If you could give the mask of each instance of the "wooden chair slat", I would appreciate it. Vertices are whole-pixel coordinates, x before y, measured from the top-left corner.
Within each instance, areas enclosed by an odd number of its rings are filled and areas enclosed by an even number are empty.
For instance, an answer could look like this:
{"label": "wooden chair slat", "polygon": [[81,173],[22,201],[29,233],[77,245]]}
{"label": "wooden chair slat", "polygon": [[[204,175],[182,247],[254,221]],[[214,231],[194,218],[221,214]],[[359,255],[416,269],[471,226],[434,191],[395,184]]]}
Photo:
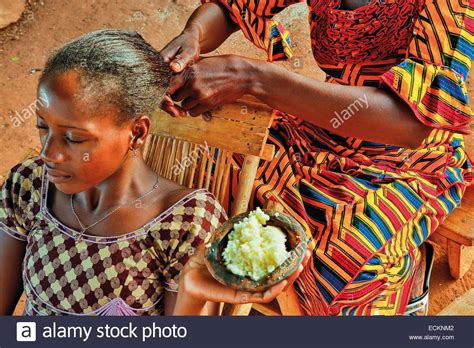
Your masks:
{"label": "wooden chair slat", "polygon": [[249,154],[260,157],[267,160],[271,159],[268,152],[264,150],[268,133],[268,129],[271,124],[273,117],[273,111],[269,108],[260,103],[250,100],[248,101],[240,100],[235,103],[220,107],[212,112],[212,121],[206,121],[200,117],[173,117],[162,110],[158,110],[153,114],[152,121],[151,133],[172,138],[184,140],[189,142],[200,143],[205,142],[207,146],[215,147],[246,155]]}
{"label": "wooden chair slat", "polygon": [[[192,158],[192,163],[189,169],[188,175],[187,186],[191,188],[193,184],[197,166],[198,159],[194,155]],[[190,155],[195,153],[195,151],[197,147],[197,145],[193,144],[190,147]]]}

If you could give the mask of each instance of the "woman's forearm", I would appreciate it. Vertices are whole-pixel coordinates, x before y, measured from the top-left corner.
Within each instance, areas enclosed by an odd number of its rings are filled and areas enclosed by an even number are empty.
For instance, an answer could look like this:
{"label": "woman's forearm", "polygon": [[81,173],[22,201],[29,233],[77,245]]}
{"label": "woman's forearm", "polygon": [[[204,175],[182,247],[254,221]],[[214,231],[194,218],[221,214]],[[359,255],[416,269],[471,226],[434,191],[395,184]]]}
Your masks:
{"label": "woman's forearm", "polygon": [[197,316],[205,314],[205,310],[207,301],[194,298],[186,294],[182,291],[179,291],[177,297],[176,302],[174,306],[173,315],[180,316]]}
{"label": "woman's forearm", "polygon": [[192,31],[199,35],[200,43],[201,53],[207,53],[212,51],[219,47],[231,34],[238,30],[239,26],[232,21],[228,12],[224,7],[225,6],[215,3],[205,3],[195,10],[188,20],[184,30]]}
{"label": "woman's forearm", "polygon": [[350,136],[382,143],[412,148],[418,147],[431,129],[418,121],[409,106],[403,101],[390,92],[374,87],[364,87],[346,86],[322,82],[294,73],[274,64],[255,60],[251,60],[252,72],[251,93],[258,98],[273,108],[291,114],[342,136]]}
{"label": "woman's forearm", "polygon": [[17,303],[20,298],[23,291],[22,272],[22,263],[25,251],[25,243],[17,240],[11,237],[5,232],[0,230],[0,315],[12,315]]}

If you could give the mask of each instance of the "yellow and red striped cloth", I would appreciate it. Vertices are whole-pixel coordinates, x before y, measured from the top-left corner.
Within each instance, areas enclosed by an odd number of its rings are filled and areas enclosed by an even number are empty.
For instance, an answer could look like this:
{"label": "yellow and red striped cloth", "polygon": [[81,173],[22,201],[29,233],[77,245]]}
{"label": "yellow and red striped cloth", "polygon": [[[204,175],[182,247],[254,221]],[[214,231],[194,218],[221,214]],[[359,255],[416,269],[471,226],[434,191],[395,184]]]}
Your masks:
{"label": "yellow and red striped cloth", "polygon": [[[405,312],[409,300],[415,272],[420,262],[419,247],[459,204],[465,190],[472,180],[472,167],[464,148],[463,133],[467,133],[472,114],[465,84],[473,55],[473,17],[472,0],[373,0],[368,4],[352,11],[340,9],[340,0],[308,0],[311,41],[314,59],[327,75],[327,82],[356,86],[370,86],[389,89],[409,104],[418,120],[434,129],[418,148],[410,149],[376,143],[350,137],[342,137],[285,113],[276,111],[268,142],[276,146],[277,152],[273,161],[261,161],[254,185],[252,208],[263,205],[269,199],[277,200],[296,218],[307,227],[308,233],[313,239],[313,258],[295,285],[305,312],[310,315],[397,315]],[[290,59],[292,55],[290,34],[272,17],[287,7],[304,0],[201,0],[222,4],[250,41],[268,53],[268,61]],[[235,154],[229,191],[223,203],[228,209],[232,203],[243,158]]]}

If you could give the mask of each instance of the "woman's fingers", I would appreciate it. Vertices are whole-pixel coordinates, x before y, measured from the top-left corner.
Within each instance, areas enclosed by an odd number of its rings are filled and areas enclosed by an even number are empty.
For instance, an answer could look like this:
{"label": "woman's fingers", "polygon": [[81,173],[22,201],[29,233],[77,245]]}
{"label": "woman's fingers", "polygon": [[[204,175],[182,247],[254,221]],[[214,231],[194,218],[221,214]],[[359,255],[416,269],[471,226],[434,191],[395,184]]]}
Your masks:
{"label": "woman's fingers", "polygon": [[200,244],[195,250],[193,256],[191,257],[202,266],[205,267],[205,262],[204,260],[206,256],[205,257],[206,248],[205,244]]}
{"label": "woman's fingers", "polygon": [[171,110],[172,115],[176,117],[184,117],[187,115],[185,110],[184,110],[178,105],[174,103],[172,99],[168,96],[165,96],[163,100],[165,104],[166,109],[165,111],[169,110],[170,112]]}
{"label": "woman's fingers", "polygon": [[169,114],[174,117],[185,117],[186,115],[186,113],[183,114],[177,107],[165,105],[166,106],[162,106],[161,109]]}
{"label": "woman's fingers", "polygon": [[186,116],[186,111],[184,110],[179,106],[174,103],[169,96],[165,96],[160,106],[161,109],[167,112],[171,115],[175,117],[182,117]]}
{"label": "woman's fingers", "polygon": [[[167,92],[168,95],[170,95],[172,99],[178,101],[184,99],[192,93],[191,88],[186,88],[186,85],[190,77],[190,72],[191,71],[187,70],[183,72],[172,76]],[[178,95],[181,99],[175,99]]]}
{"label": "woman's fingers", "polygon": [[165,63],[168,63],[170,67],[174,72],[179,73],[183,71],[188,67],[193,64],[196,59],[198,59],[199,53],[199,40],[195,36],[184,33],[176,37],[161,50],[160,53]]}
{"label": "woman's fingers", "polygon": [[[278,296],[284,289],[287,284],[286,280],[273,286],[264,292],[254,292],[238,290],[233,290],[232,297],[221,302],[224,302],[234,304],[260,303],[266,303],[270,302]],[[228,290],[230,288],[225,288]]]}
{"label": "woman's fingers", "polygon": [[[175,82],[173,81],[174,82],[170,86],[175,87],[174,83],[178,84],[180,84],[180,85],[179,89],[175,90],[173,94],[171,94],[172,101],[173,100],[179,102],[181,102],[188,98],[192,96],[192,94],[189,88],[186,88],[187,86],[185,81],[184,83],[180,81]],[[182,105],[184,106],[183,102]]]}
{"label": "woman's fingers", "polygon": [[181,102],[181,105],[183,109],[188,111],[189,112],[194,108],[198,107],[200,104],[199,105],[199,100],[193,97],[189,97],[187,98]]}
{"label": "woman's fingers", "polygon": [[[211,109],[210,106],[201,104],[200,104],[195,107],[187,111],[187,112],[190,116],[195,117],[202,115],[208,111],[212,110]],[[208,119],[210,118],[206,115],[205,118]]]}
{"label": "woman's fingers", "polygon": [[197,298],[204,299],[213,302],[223,302],[235,304],[249,303],[250,295],[245,292],[233,289],[220,283],[211,276],[205,267],[200,269],[195,269],[194,273],[187,275],[188,277],[187,281],[192,282],[188,285],[188,289],[195,290],[190,293]]}
{"label": "woman's fingers", "polygon": [[165,63],[170,64],[173,59],[176,55],[180,48],[180,46],[170,44],[164,48],[159,52]]}
{"label": "woman's fingers", "polygon": [[264,292],[251,292],[234,289],[222,284],[213,278],[211,274],[207,270],[204,265],[199,262],[199,255],[194,255],[188,262],[186,266],[188,269],[183,275],[183,285],[181,289],[186,288],[188,294],[197,298],[213,302],[224,302],[234,304],[242,304],[254,302],[259,303],[265,303],[271,301],[282,292],[287,284],[286,280],[275,285]]}
{"label": "woman's fingers", "polygon": [[179,54],[174,57],[174,59],[170,62],[170,66],[172,70],[176,73],[180,73],[181,72],[187,67],[188,63],[186,59],[186,57],[184,57],[180,54]]}
{"label": "woman's fingers", "polygon": [[247,302],[258,303],[266,303],[270,302],[274,299],[280,294],[282,293],[288,284],[287,280],[285,280],[281,282],[277,284],[276,284],[264,292],[250,293],[250,301]]}
{"label": "woman's fingers", "polygon": [[273,286],[264,292],[251,292],[232,289],[218,282],[212,278],[213,280],[209,279],[207,291],[208,296],[213,298],[208,300],[216,302],[224,302],[234,304],[259,303],[267,303],[271,301],[284,291],[285,288],[288,284],[287,279]]}
{"label": "woman's fingers", "polygon": [[193,65],[197,58],[198,58],[196,54],[197,52],[195,50],[191,49],[184,48],[179,54],[177,54],[171,62],[170,65],[171,68],[174,72],[179,73]]}
{"label": "woman's fingers", "polygon": [[294,272],[286,279],[287,283],[287,284],[284,290],[287,290],[296,280],[300,275],[301,273],[304,269],[303,265],[300,265],[296,271]]}
{"label": "woman's fingers", "polygon": [[302,262],[296,271],[291,274],[287,279],[288,284],[287,285],[285,288],[286,291],[298,278],[304,269],[311,256],[311,252],[308,250],[306,250],[305,255]]}

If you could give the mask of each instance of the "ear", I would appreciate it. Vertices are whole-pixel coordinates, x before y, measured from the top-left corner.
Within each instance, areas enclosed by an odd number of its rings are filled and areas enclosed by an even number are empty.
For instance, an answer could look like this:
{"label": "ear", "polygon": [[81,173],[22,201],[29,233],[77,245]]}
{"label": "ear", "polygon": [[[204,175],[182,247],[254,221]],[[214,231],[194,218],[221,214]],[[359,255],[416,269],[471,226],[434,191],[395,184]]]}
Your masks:
{"label": "ear", "polygon": [[150,117],[143,115],[134,120],[131,126],[132,140],[132,145],[137,148],[140,148],[145,142],[150,130],[151,122]]}

